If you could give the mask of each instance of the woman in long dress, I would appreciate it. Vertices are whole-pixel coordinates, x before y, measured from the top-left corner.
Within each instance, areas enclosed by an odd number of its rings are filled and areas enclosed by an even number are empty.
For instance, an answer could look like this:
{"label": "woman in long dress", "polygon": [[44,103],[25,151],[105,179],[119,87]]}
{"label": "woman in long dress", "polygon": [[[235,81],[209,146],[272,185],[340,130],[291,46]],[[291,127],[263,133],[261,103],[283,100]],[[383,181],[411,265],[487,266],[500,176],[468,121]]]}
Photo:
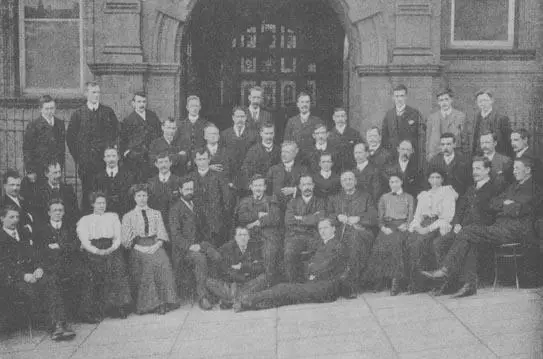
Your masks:
{"label": "woman in long dress", "polygon": [[374,244],[365,275],[365,282],[373,285],[375,290],[379,291],[383,289],[391,282],[390,291],[391,296],[397,295],[402,290],[401,282],[404,277],[404,247],[408,232],[407,231],[409,224],[413,220],[414,208],[414,200],[412,196],[402,190],[402,177],[396,173],[390,173],[389,180],[390,191],[381,196],[378,206],[379,225],[380,231]]}
{"label": "woman in long dress", "polygon": [[450,185],[444,186],[442,185],[445,179],[445,173],[439,169],[431,168],[428,172],[428,181],[431,187],[429,190],[421,192],[417,197],[417,206],[413,219],[408,228],[409,234],[406,243],[406,248],[407,256],[406,260],[410,279],[410,293],[424,291],[426,287],[425,281],[420,274],[420,270],[424,270],[433,269],[437,266],[434,248],[434,242],[439,242],[441,238],[451,231],[452,227],[451,223],[455,213],[455,206],[458,195],[456,191]]}
{"label": "woman in long dress", "polygon": [[121,242],[121,223],[116,213],[106,212],[107,203],[105,194],[101,192],[95,192],[90,195],[90,199],[93,209],[93,213],[82,217],[77,224],[77,233],[82,246],[86,253],[89,266],[92,272],[93,282],[92,300],[95,304],[93,309],[94,315],[98,318],[102,318],[107,314],[125,319],[128,312],[128,307],[131,303],[131,296],[126,265],[120,248]]}
{"label": "woman in long dress", "polygon": [[146,184],[133,185],[130,191],[136,203],[136,207],[123,216],[122,230],[123,245],[131,250],[130,255],[130,263],[131,273],[136,289],[136,312],[140,314],[152,312],[163,314],[178,306],[179,301],[176,292],[172,268],[166,252],[163,247],[164,242],[169,240],[160,211],[148,207],[148,189]]}

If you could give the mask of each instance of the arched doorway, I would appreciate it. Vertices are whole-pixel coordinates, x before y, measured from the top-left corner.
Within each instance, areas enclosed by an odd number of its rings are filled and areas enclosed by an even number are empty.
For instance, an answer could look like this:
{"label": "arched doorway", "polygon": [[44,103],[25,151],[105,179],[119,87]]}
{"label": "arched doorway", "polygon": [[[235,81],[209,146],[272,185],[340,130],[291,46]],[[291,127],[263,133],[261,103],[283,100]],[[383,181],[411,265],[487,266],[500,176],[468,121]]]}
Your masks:
{"label": "arched doorway", "polygon": [[203,100],[204,114],[222,128],[230,126],[230,110],[235,105],[247,105],[248,89],[257,84],[265,89],[265,107],[273,113],[280,128],[288,117],[296,113],[295,100],[297,93],[305,91],[313,95],[313,112],[329,120],[334,107],[343,106],[347,96],[344,92],[344,55],[345,33],[336,13],[327,0],[224,0],[220,1],[200,0],[193,9],[185,29],[182,48],[183,74],[181,84],[181,97],[191,94],[198,94]]}

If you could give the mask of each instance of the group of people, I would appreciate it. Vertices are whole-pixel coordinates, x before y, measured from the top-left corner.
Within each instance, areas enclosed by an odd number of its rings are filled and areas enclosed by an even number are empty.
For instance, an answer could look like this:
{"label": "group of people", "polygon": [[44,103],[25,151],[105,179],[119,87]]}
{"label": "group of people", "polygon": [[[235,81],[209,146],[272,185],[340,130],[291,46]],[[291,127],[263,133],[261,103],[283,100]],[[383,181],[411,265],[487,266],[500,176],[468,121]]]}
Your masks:
{"label": "group of people", "polygon": [[[464,114],[452,107],[453,94],[448,88],[436,94],[440,110],[424,121],[419,111],[406,105],[408,90],[403,84],[393,90],[394,108],[387,112],[381,127],[373,126],[364,135],[348,125],[346,109],[334,109],[332,130],[323,120],[311,114],[309,94],[301,92],[297,99],[298,115],[288,120],[283,139],[277,139],[273,115],[262,107],[263,89],[254,86],[249,93],[250,108],[234,107],[232,113],[233,126],[223,132],[200,116],[201,103],[197,95],[187,98],[187,119],[162,121],[147,107],[145,93],[134,93],[132,100],[134,111],[119,124],[113,110],[100,102],[100,86],[92,81],[86,85],[87,103],[73,113],[66,130],[62,120],[54,116],[55,102],[50,96],[41,97],[41,116],[27,126],[23,144],[26,176],[9,169],[3,179],[5,194],[0,215],[4,231],[0,231],[0,278],[2,309],[22,304],[44,304],[54,327],[53,340],[72,339],[75,334],[66,324],[69,309],[82,321],[96,323],[106,316],[126,317],[131,310],[139,314],[154,312],[162,314],[179,306],[182,297],[195,297],[203,311],[218,306],[239,311],[297,303],[331,301],[340,296],[351,298],[364,290],[390,288],[390,294],[433,290],[435,294],[452,293],[459,297],[476,294],[477,252],[502,244],[533,239],[533,224],[540,205],[541,164],[529,146],[529,132],[523,129],[511,130],[508,118],[493,110],[493,96],[488,90],[475,94],[481,111],[469,126]],[[72,187],[62,181],[66,144],[76,163],[83,193],[81,206]],[[427,161],[420,161],[421,150],[427,153]]]}

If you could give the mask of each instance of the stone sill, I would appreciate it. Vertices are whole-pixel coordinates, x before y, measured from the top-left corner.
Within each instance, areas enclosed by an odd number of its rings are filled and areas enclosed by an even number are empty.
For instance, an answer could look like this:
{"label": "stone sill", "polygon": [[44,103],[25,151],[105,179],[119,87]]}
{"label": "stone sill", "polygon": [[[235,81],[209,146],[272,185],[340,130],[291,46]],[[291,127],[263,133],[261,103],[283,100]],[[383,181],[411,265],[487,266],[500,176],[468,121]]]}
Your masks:
{"label": "stone sill", "polygon": [[509,50],[497,49],[495,50],[491,49],[441,49],[441,60],[445,61],[464,60],[476,60],[499,61],[532,61],[536,59],[536,50],[529,50],[517,49]]}

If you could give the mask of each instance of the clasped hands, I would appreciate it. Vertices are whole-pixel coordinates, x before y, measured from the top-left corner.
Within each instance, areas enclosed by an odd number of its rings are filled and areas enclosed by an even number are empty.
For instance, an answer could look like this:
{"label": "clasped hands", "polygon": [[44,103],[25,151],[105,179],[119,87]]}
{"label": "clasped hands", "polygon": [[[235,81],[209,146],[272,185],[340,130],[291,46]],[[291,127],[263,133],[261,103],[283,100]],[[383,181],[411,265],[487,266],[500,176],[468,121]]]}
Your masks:
{"label": "clasped hands", "polygon": [[340,222],[347,225],[353,225],[357,224],[360,221],[360,217],[358,216],[348,216],[344,214],[341,214],[337,216],[337,217],[339,221]]}
{"label": "clasped hands", "polygon": [[162,247],[163,243],[163,241],[159,240],[156,243],[150,246],[143,246],[135,244],[134,249],[142,253],[147,254],[154,254],[158,249]]}
{"label": "clasped hands", "polygon": [[261,223],[260,219],[268,215],[268,212],[259,212],[258,215],[258,220],[255,221],[248,224],[247,225],[246,227],[249,229],[251,229],[254,227],[260,226],[261,224]]}
{"label": "clasped hands", "polygon": [[35,283],[40,279],[42,278],[44,273],[42,268],[38,268],[32,273],[25,273],[24,276],[24,281],[31,284]]}

